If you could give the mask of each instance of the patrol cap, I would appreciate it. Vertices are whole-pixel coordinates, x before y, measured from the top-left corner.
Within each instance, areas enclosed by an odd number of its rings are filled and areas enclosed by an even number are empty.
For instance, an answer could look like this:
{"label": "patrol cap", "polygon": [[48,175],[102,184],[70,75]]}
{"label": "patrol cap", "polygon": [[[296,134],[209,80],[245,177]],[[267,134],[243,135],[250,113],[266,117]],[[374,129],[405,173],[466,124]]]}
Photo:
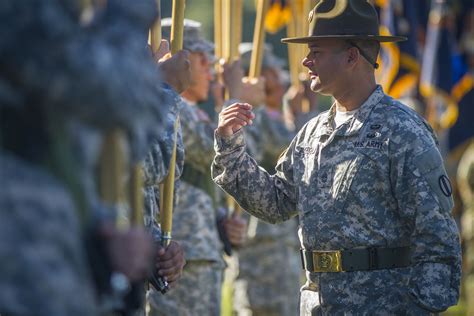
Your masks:
{"label": "patrol cap", "polygon": [[[262,64],[262,68],[268,68],[272,67],[277,68],[283,68],[286,64],[284,60],[276,56],[273,52],[273,47],[269,44],[265,43],[263,54]],[[239,45],[239,49],[241,64],[242,68],[246,70],[250,69],[251,56],[253,49],[253,43],[248,42],[244,42]]]}
{"label": "patrol cap", "polygon": [[293,43],[306,44],[319,39],[330,38],[334,38],[351,40],[373,40],[381,42],[396,42],[406,40],[406,37],[396,36],[381,36],[379,33],[379,26],[377,13],[372,4],[365,0],[322,0],[309,12],[309,29],[308,36],[287,38],[282,39],[282,43]]}
{"label": "patrol cap", "polygon": [[[204,38],[201,32],[201,23],[193,20],[188,19],[184,19],[183,40],[183,48],[192,52],[203,52],[212,55],[214,48],[214,44]],[[170,40],[172,19],[170,18],[166,18],[161,21],[162,30],[162,34],[163,38]]]}

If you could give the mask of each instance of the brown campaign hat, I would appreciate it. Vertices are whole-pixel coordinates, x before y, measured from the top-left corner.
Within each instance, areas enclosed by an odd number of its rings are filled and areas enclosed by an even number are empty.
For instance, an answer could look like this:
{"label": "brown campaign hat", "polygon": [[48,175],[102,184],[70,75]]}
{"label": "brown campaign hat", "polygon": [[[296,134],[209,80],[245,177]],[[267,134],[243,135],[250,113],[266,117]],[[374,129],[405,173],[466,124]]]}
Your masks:
{"label": "brown campaign hat", "polygon": [[381,42],[395,42],[407,40],[405,37],[397,36],[383,36],[379,35],[379,28],[378,17],[375,8],[366,0],[322,0],[309,12],[309,36],[301,37],[286,38],[282,39],[282,43],[309,43],[319,39],[330,38],[350,39],[359,40],[375,40]]}

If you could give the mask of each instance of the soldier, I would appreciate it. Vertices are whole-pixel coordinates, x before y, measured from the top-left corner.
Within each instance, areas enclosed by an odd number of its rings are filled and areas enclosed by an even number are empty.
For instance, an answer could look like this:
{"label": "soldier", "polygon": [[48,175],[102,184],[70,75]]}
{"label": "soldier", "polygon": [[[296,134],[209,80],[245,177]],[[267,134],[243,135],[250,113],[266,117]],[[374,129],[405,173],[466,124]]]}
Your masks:
{"label": "soldier", "polygon": [[[158,61],[158,65],[164,78],[163,90],[169,97],[172,103],[171,109],[167,116],[164,132],[158,138],[154,139],[153,143],[144,163],[145,186],[144,190],[145,198],[145,225],[152,233],[158,244],[161,238],[161,229],[157,220],[160,214],[160,195],[159,184],[162,183],[169,172],[171,158],[174,142],[176,141],[176,159],[175,182],[175,193],[179,186],[179,178],[182,173],[184,161],[184,149],[181,129],[178,128],[176,140],[174,138],[174,125],[179,113],[182,103],[179,94],[187,88],[189,84],[190,71],[189,66],[189,52],[183,50],[169,58],[167,58],[169,51],[169,43],[163,39],[159,51],[155,57]],[[166,279],[171,287],[180,276],[185,263],[183,256],[183,249],[176,241],[172,241],[168,248],[168,256],[157,267],[161,275],[167,275]],[[153,292],[156,290],[152,288],[148,295],[161,295]],[[164,256],[164,250],[160,248],[160,254]],[[173,254],[177,251],[180,255]]]}
{"label": "soldier", "polygon": [[[212,77],[210,71],[212,56],[213,45],[202,37],[200,33],[200,23],[186,19],[184,23],[183,49],[190,51],[189,55],[191,74],[189,87],[180,94],[183,98],[180,107],[180,122],[182,130],[185,153],[183,174],[177,191],[178,201],[175,208],[173,218],[173,236],[183,244],[186,255],[186,265],[179,283],[166,295],[150,295],[151,315],[219,315],[222,275],[224,265],[221,252],[222,248],[219,238],[216,225],[215,186],[210,177],[210,165],[213,155],[213,130],[215,126],[203,110],[198,107],[197,103],[206,99],[208,95],[210,81]],[[238,219],[228,219],[225,224],[230,241],[235,244],[239,243],[244,229],[244,224]],[[170,35],[171,19],[162,19],[162,25],[163,37]]]}
{"label": "soldier", "polygon": [[271,176],[257,165],[244,151],[245,144],[241,129],[255,117],[249,104],[235,104],[221,112],[215,140],[216,154],[212,168],[214,181],[234,197],[250,214],[276,224],[299,214],[302,263],[307,273],[307,281],[301,290],[299,315],[370,314],[395,314],[426,315],[442,311],[457,303],[459,295],[460,271],[460,254],[459,233],[450,211],[453,205],[451,186],[432,130],[422,118],[402,104],[388,97],[375,82],[374,69],[380,41],[396,41],[404,38],[379,35],[376,11],[368,2],[351,0],[320,1],[310,13],[310,36],[282,40],[291,43],[306,43],[310,51],[302,63],[308,68],[313,91],[332,96],[337,100],[330,110],[309,121],[298,134],[278,161],[275,175]]}
{"label": "soldier", "polygon": [[[301,269],[298,257],[299,244],[296,233],[297,223],[295,219],[278,225],[272,225],[259,220],[252,216],[249,220],[249,227],[245,244],[238,252],[239,264],[239,276],[235,283],[234,306],[238,315],[292,315],[297,308],[298,298],[294,294],[298,292]],[[273,168],[280,154],[289,144],[294,135],[285,126],[282,115],[282,101],[285,89],[282,79],[284,62],[274,55],[270,46],[266,45],[263,54],[262,67],[265,89],[265,104],[255,110],[255,116],[254,125],[261,139],[257,147],[261,153],[262,159],[256,161],[270,173],[274,173]],[[252,47],[252,43],[241,43],[240,48],[242,65],[245,71],[249,70]],[[281,274],[281,267],[285,267],[286,273]]]}
{"label": "soldier", "polygon": [[[0,313],[19,315],[96,315],[99,311],[91,274],[82,239],[97,235],[104,247],[100,253],[100,262],[107,262],[109,270],[95,271],[107,279],[114,270],[132,282],[142,280],[149,274],[153,254],[151,240],[145,231],[138,229],[121,232],[111,225],[110,217],[95,195],[94,171],[97,137],[77,137],[83,133],[88,134],[121,126],[135,140],[132,150],[134,160],[142,157],[150,135],[158,135],[168,106],[164,103],[158,106],[164,95],[156,84],[160,78],[151,59],[147,59],[144,47],[146,31],[155,17],[154,5],[144,1],[134,4],[135,11],[126,5],[115,2],[95,13],[92,7],[81,8],[77,2],[38,1],[5,1],[0,6],[1,17],[8,29],[2,28],[4,36],[0,43],[0,53],[2,57],[1,98],[1,172],[3,188],[0,198],[1,210],[1,256],[4,269],[1,278]],[[122,36],[120,42],[110,40],[118,35]],[[81,147],[81,140],[88,144]],[[160,264],[164,255],[157,260]],[[125,88],[135,92],[130,94]]]}

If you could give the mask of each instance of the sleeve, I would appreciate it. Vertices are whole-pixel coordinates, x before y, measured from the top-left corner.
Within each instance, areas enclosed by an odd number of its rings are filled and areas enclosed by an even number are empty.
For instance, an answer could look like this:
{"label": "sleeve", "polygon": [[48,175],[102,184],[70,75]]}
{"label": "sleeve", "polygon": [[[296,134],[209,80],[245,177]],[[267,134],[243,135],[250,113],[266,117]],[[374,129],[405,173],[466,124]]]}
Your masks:
{"label": "sleeve", "polygon": [[[144,170],[145,186],[144,190],[145,204],[145,210],[144,218],[146,227],[151,230],[155,240],[161,238],[161,228],[159,222],[160,210],[159,206],[160,196],[159,184],[162,183],[169,172],[171,156],[173,147],[174,127],[174,123],[179,111],[179,98],[174,98],[175,103],[168,114],[167,127],[159,139],[155,139],[144,163]],[[183,171],[184,157],[184,149],[181,129],[178,124],[176,151],[175,181],[174,196],[174,203],[176,206],[177,200],[177,192],[180,181],[179,179]]]}
{"label": "sleeve", "polygon": [[415,303],[425,309],[435,312],[442,311],[457,303],[459,295],[461,264],[461,255],[459,233],[455,222],[451,214],[453,203],[451,185],[446,173],[440,153],[434,141],[430,141],[427,145],[417,139],[410,145],[414,150],[406,150],[398,149],[393,160],[391,173],[392,183],[401,213],[412,230],[411,236],[412,256],[412,270],[409,285],[410,293]]}
{"label": "sleeve", "polygon": [[281,222],[288,219],[296,214],[297,189],[293,177],[293,167],[292,155],[296,141],[295,139],[290,146],[280,158],[276,168],[277,172],[273,177],[263,169],[258,166],[254,159],[249,156],[245,151],[245,144],[243,131],[240,131],[228,138],[223,138],[215,134],[215,148],[216,154],[211,169],[213,180],[224,190],[235,198],[242,208],[251,214],[265,221],[272,223]]}

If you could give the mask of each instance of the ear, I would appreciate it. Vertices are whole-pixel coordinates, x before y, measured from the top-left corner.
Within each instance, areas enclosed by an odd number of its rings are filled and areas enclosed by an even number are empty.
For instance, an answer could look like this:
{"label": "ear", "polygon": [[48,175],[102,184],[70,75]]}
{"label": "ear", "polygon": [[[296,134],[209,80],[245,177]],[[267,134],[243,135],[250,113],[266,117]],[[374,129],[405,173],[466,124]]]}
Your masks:
{"label": "ear", "polygon": [[355,47],[351,47],[348,49],[347,60],[347,64],[351,67],[355,66],[359,60],[361,56],[359,50]]}

